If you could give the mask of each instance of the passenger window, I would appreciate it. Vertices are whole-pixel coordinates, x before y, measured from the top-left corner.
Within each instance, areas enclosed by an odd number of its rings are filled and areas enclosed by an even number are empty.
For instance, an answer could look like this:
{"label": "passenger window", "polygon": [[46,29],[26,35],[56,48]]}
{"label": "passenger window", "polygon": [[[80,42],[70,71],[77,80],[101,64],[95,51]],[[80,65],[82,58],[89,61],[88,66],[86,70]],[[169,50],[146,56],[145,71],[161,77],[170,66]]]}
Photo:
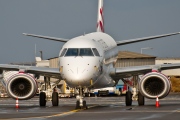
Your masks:
{"label": "passenger window", "polygon": [[80,51],[79,56],[94,56],[92,51],[91,48],[80,48]]}
{"label": "passenger window", "polygon": [[66,54],[67,48],[63,49],[63,50],[60,56],[60,57],[64,56],[65,52]]}
{"label": "passenger window", "polygon": [[78,56],[78,49],[76,48],[69,48],[66,53],[65,56]]}
{"label": "passenger window", "polygon": [[93,52],[94,52],[95,56],[100,56],[100,55],[96,48],[92,48]]}

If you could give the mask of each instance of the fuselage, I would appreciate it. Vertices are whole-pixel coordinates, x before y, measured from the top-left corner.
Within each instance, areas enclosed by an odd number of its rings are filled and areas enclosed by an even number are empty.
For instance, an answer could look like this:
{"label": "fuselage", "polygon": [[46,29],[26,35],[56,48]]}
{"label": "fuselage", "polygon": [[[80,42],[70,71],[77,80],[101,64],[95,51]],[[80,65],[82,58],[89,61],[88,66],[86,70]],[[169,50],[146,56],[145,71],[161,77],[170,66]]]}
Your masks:
{"label": "fuselage", "polygon": [[114,81],[109,77],[108,70],[109,65],[104,65],[104,61],[106,58],[114,56],[115,53],[111,53],[107,52],[110,51],[116,47],[117,46],[115,41],[112,37],[105,33],[99,32],[96,32],[92,33],[77,37],[70,40],[66,43],[63,46],[60,52],[59,57],[60,73],[62,77],[67,83],[69,86],[74,87],[95,87],[95,88],[107,86],[112,86],[114,85]]}

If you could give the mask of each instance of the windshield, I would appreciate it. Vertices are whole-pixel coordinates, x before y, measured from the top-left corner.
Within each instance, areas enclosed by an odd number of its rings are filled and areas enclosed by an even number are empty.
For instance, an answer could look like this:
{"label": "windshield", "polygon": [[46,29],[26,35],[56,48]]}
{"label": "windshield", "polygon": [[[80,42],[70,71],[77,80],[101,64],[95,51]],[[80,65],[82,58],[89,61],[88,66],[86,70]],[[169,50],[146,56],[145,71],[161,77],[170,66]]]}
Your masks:
{"label": "windshield", "polygon": [[96,48],[92,48],[93,52],[94,52],[95,56],[100,56],[100,55]]}
{"label": "windshield", "polygon": [[80,51],[79,56],[94,56],[92,50],[89,48],[81,48]]}
{"label": "windshield", "polygon": [[60,56],[60,57],[64,56],[65,52],[66,54],[67,48],[63,49],[63,50]]}
{"label": "windshield", "polygon": [[78,48],[69,48],[66,53],[65,56],[78,56]]}
{"label": "windshield", "polygon": [[65,56],[94,56],[93,52],[92,52],[91,48],[68,48],[67,52],[66,52]]}

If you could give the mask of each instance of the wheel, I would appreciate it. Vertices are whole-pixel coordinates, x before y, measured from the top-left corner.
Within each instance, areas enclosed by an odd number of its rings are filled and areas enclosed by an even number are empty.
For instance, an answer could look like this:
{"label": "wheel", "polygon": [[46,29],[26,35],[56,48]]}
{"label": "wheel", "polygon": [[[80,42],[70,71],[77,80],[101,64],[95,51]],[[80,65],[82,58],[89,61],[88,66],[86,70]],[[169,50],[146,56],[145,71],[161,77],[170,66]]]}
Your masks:
{"label": "wheel", "polygon": [[126,94],[126,101],[125,99],[126,103],[126,106],[131,106],[132,104],[132,95],[130,91],[127,91]]}
{"label": "wheel", "polygon": [[52,105],[54,106],[58,106],[59,102],[58,93],[57,92],[53,92],[52,95]]}
{"label": "wheel", "polygon": [[83,109],[87,109],[86,101],[84,99],[83,104]]}
{"label": "wheel", "polygon": [[139,106],[143,106],[145,101],[144,102],[144,97],[139,91],[138,93],[138,102]]}
{"label": "wheel", "polygon": [[80,101],[76,101],[76,108],[74,109],[80,109]]}
{"label": "wheel", "polygon": [[39,102],[40,106],[46,106],[46,93],[45,92],[41,92],[39,98]]}

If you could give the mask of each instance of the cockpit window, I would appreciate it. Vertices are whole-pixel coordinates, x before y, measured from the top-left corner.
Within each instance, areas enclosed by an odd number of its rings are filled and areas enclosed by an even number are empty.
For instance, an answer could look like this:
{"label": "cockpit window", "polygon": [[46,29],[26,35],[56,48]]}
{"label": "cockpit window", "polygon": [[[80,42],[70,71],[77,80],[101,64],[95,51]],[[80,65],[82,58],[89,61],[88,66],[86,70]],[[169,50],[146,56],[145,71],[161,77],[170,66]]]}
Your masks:
{"label": "cockpit window", "polygon": [[66,53],[65,56],[78,56],[78,48],[69,48]]}
{"label": "cockpit window", "polygon": [[64,48],[60,56],[60,57],[64,56],[65,52],[66,54],[67,48]]}
{"label": "cockpit window", "polygon": [[67,53],[66,51],[65,56],[94,56],[94,55],[91,48],[68,48]]}
{"label": "cockpit window", "polygon": [[92,48],[93,52],[94,52],[95,56],[100,56],[100,55],[96,48]]}
{"label": "cockpit window", "polygon": [[80,51],[79,56],[94,56],[92,51],[91,48],[80,48]]}

